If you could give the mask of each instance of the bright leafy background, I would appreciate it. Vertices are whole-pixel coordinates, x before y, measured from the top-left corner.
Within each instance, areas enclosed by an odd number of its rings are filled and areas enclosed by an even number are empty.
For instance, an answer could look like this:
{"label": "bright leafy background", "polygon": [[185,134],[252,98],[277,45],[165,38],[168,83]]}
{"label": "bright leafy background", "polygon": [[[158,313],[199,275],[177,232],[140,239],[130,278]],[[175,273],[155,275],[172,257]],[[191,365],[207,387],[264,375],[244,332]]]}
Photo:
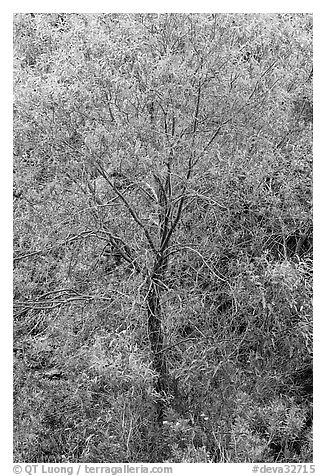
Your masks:
{"label": "bright leafy background", "polygon": [[[14,148],[15,460],[30,462],[161,462],[303,462],[312,460],[312,309],[312,264],[311,178],[312,156],[312,17],[306,14],[164,15],[145,14],[16,14],[14,20],[15,69]],[[144,277],[129,266],[101,256],[106,243],[105,229],[122,238],[132,249],[139,263],[150,269],[154,258],[144,232],[96,169],[95,162],[101,162],[157,243],[159,210],[152,199],[158,179],[164,177],[168,156],[173,153],[172,181],[174,208],[185,195],[183,214],[173,236],[163,298],[165,344],[169,375],[164,426],[159,429],[153,424],[154,379],[144,308],[146,293]],[[189,159],[195,164],[191,178],[185,180]]]}

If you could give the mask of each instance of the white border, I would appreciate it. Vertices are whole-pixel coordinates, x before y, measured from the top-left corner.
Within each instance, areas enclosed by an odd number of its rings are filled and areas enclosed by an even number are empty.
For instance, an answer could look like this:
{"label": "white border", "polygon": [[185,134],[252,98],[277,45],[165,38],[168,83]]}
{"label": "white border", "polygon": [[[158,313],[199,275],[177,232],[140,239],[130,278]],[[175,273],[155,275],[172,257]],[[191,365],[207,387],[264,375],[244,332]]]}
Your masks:
{"label": "white border", "polygon": [[[0,471],[4,474],[12,474],[12,405],[11,401],[12,377],[12,322],[12,169],[12,16],[13,12],[84,12],[88,13],[105,12],[194,12],[241,13],[266,12],[270,13],[301,12],[314,14],[314,243],[314,348],[315,352],[314,365],[314,459],[317,476],[326,474],[324,441],[326,441],[325,428],[325,395],[324,382],[326,377],[325,368],[325,349],[326,345],[325,326],[326,315],[325,304],[326,285],[324,276],[326,268],[325,250],[326,244],[326,218],[325,195],[326,185],[325,162],[325,138],[326,128],[322,120],[326,110],[324,89],[326,83],[325,64],[324,60],[326,40],[325,36],[326,20],[321,2],[286,1],[264,2],[252,1],[244,3],[239,1],[217,2],[208,1],[194,2],[167,1],[160,3],[151,1],[131,2],[122,1],[118,2],[99,1],[85,2],[76,1],[64,2],[60,0],[52,4],[46,4],[40,1],[15,1],[1,8],[0,40],[1,48],[1,104],[2,172],[0,178],[0,205],[2,229],[0,255],[1,271],[0,275],[1,305],[0,309],[1,335],[0,355],[2,384],[1,401],[1,423],[0,462],[9,467]],[[214,474],[251,474],[251,465],[214,465]],[[211,471],[212,465],[178,465],[174,473],[185,472]]]}

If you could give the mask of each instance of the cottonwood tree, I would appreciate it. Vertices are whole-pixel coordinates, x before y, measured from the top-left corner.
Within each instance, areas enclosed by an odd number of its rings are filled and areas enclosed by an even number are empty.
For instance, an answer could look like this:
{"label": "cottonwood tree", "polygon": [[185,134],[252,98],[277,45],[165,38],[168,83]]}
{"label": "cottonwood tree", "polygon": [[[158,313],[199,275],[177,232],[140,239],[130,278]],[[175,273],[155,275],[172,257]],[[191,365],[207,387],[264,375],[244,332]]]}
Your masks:
{"label": "cottonwood tree", "polygon": [[[16,16],[16,101],[15,150],[17,158],[17,187],[24,203],[17,212],[26,216],[30,227],[37,221],[36,204],[28,205],[24,198],[33,202],[33,194],[43,192],[42,204],[46,215],[57,215],[56,228],[33,243],[17,243],[17,259],[25,259],[37,249],[66,249],[68,240],[73,245],[87,239],[102,243],[101,253],[115,258],[108,264],[107,273],[112,277],[123,261],[126,265],[128,280],[133,280],[146,310],[148,333],[155,378],[156,420],[162,424],[164,407],[169,390],[169,374],[166,356],[165,313],[162,299],[171,288],[169,265],[176,255],[185,251],[196,255],[204,267],[210,268],[214,251],[204,240],[192,240],[194,228],[199,224],[191,220],[199,210],[213,207],[219,219],[227,221],[230,204],[218,202],[218,191],[225,179],[221,175],[237,157],[245,164],[253,158],[257,161],[277,157],[292,138],[300,135],[308,119],[309,100],[299,104],[296,98],[309,95],[312,71],[309,66],[309,21],[301,15],[134,14],[130,15],[37,14]],[[29,190],[22,171],[35,170],[28,178],[33,185]],[[291,111],[301,117],[301,122],[292,122]],[[119,289],[120,283],[113,278],[109,285]],[[224,281],[215,267],[214,279]]]}

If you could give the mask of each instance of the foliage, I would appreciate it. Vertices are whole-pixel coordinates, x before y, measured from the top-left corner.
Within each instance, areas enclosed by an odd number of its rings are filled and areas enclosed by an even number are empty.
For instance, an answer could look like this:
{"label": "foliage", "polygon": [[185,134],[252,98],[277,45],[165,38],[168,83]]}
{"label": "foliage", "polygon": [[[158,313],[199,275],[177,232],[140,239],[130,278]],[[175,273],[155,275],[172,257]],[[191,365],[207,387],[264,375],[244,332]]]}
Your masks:
{"label": "foliage", "polygon": [[14,214],[15,460],[33,462],[115,462],[119,461],[222,462],[304,462],[312,459],[312,220],[311,213],[312,121],[312,19],[306,14],[17,14],[14,18],[15,71],[14,82]]}

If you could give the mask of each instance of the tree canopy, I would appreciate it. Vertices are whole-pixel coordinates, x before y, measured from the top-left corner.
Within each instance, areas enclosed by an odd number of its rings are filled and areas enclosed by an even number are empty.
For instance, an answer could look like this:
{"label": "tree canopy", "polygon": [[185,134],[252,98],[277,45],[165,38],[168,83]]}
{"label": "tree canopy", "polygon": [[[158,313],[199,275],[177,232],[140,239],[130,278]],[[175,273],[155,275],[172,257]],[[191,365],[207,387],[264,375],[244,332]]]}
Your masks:
{"label": "tree canopy", "polygon": [[14,18],[14,191],[15,459],[33,462],[113,462],[120,461],[223,462],[311,462],[312,382],[312,193],[312,16],[301,14],[52,14],[16,14]]}

